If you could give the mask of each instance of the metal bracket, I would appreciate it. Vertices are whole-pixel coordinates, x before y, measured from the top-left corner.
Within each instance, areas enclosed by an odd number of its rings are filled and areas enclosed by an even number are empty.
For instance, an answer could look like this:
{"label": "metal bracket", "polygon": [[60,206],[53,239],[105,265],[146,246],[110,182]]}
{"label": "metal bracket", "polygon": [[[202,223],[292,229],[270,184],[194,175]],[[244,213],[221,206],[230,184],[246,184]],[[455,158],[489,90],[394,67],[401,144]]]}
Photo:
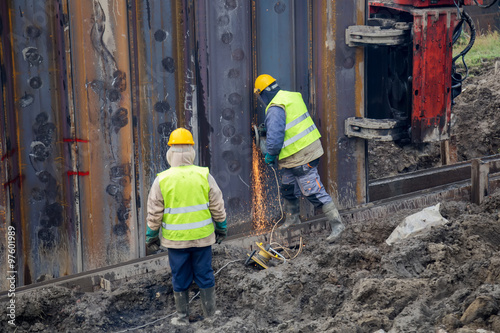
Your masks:
{"label": "metal bracket", "polygon": [[357,137],[370,140],[381,141],[394,141],[408,137],[407,127],[407,123],[404,121],[393,119],[374,119],[366,118],[350,117],[345,120],[345,135],[348,137]]}
{"label": "metal bracket", "polygon": [[346,43],[349,47],[372,45],[381,45],[390,46],[401,45],[410,42],[411,23],[401,22],[394,22],[393,27],[381,26],[373,26],[363,25],[349,26],[345,32],[345,37]]}

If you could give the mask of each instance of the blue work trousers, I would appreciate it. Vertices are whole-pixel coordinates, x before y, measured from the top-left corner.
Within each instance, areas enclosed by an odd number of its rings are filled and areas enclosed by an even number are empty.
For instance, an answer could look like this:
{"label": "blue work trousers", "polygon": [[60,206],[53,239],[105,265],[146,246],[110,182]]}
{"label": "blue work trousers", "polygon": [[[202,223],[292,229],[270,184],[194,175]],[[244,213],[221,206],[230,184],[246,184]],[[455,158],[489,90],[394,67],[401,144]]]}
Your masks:
{"label": "blue work trousers", "polygon": [[284,198],[288,200],[293,200],[300,197],[302,195],[306,197],[317,209],[327,203],[332,201],[331,196],[326,191],[321,181],[318,173],[317,166],[319,163],[319,158],[309,163],[293,168],[284,168],[282,174],[282,181],[281,192]]}
{"label": "blue work trousers", "polygon": [[171,268],[173,288],[175,292],[181,292],[187,290],[193,281],[194,280],[198,287],[204,289],[213,287],[215,283],[214,273],[212,267],[212,253],[211,246],[199,248],[195,247],[183,249],[168,248],[169,263]]}

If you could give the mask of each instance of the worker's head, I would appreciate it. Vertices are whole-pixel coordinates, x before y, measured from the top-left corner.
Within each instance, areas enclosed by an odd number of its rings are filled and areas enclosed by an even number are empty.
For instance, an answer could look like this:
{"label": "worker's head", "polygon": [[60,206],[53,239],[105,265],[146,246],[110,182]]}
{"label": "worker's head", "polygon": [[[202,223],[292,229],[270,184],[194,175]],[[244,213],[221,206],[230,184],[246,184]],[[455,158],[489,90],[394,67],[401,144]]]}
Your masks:
{"label": "worker's head", "polygon": [[254,86],[254,92],[261,101],[266,105],[268,104],[280,89],[278,85],[276,80],[271,75],[265,74],[261,74],[256,78]]}
{"label": "worker's head", "polygon": [[170,166],[174,167],[193,164],[195,157],[194,142],[193,137],[190,131],[184,128],[176,128],[170,135],[168,143],[170,147],[166,154],[167,160]]}
{"label": "worker's head", "polygon": [[186,144],[190,145],[194,145],[194,142],[193,137],[190,131],[184,128],[178,128],[171,132],[168,143],[169,146],[176,145],[182,145]]}
{"label": "worker's head", "polygon": [[272,83],[276,83],[276,79],[274,79],[271,75],[265,74],[260,74],[255,81],[254,88],[254,93],[259,94],[261,94],[266,88],[269,92],[272,88]]}

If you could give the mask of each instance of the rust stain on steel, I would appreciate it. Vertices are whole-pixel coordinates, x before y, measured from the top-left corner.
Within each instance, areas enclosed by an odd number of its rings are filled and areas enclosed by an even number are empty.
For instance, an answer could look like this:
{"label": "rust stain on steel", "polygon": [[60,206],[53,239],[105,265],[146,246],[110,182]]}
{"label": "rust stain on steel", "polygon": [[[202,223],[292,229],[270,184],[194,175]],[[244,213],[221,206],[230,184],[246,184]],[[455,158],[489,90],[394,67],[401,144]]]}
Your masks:
{"label": "rust stain on steel", "polygon": [[82,214],[83,270],[101,267],[137,257],[137,228],[133,223],[136,213],[131,205],[135,205],[134,178],[131,119],[130,75],[129,68],[127,8],[125,1],[93,0],[92,5],[69,3],[71,40],[73,53],[73,70],[75,108],[79,110],[76,121],[79,125],[76,132],[78,138],[90,138],[90,143],[79,146],[79,169],[75,171],[89,172],[89,176],[79,178],[80,194],[80,206]]}
{"label": "rust stain on steel", "polygon": [[71,222],[76,215],[75,206],[74,184],[70,183],[62,171],[74,160],[72,153],[67,148],[67,144],[63,140],[59,140],[60,136],[69,137],[71,130],[67,123],[69,112],[68,77],[67,75],[66,44],[64,28],[67,23],[64,13],[61,6],[52,4],[48,1],[45,5],[46,12],[48,16],[47,21],[50,22],[50,29],[49,40],[54,40],[54,45],[50,51],[49,58],[49,72],[48,79],[53,82],[54,87],[49,90],[51,94],[51,98],[57,106],[56,110],[58,110],[55,121],[58,128],[59,136],[56,147],[58,156],[55,162],[55,167],[58,171],[61,188],[59,196],[59,200],[62,206],[62,222],[60,232],[63,236],[60,245],[61,247],[60,254],[63,264],[53,261],[53,253],[49,254],[55,266],[60,265],[59,270],[59,276],[71,274],[81,271],[78,266],[78,259],[77,254],[80,247],[78,243],[77,230]]}
{"label": "rust stain on steel", "polygon": [[[365,117],[365,111],[364,88],[365,64],[364,60],[365,54],[365,48],[360,47],[355,50],[355,110],[357,117]],[[364,154],[366,144],[365,140],[360,139],[356,139],[356,145],[355,152],[361,152],[362,156],[357,156],[357,171],[356,169],[357,180],[355,185],[356,191],[356,201],[353,205],[357,205],[366,202],[367,195],[366,162]],[[366,5],[365,0],[356,0],[356,25],[363,25],[365,21],[365,7]]]}
{"label": "rust stain on steel", "polygon": [[[176,24],[186,20],[176,18],[181,10],[181,4],[174,1],[161,1],[137,0],[132,3],[130,11],[131,19],[130,32],[131,38],[132,84],[136,86],[133,92],[135,125],[134,123],[134,136],[136,151],[135,167],[137,171],[136,176],[136,186],[138,197],[138,208],[139,244],[140,256],[145,255],[142,245],[144,241],[147,196],[157,173],[168,168],[166,156],[168,138],[171,132],[179,126],[186,126],[190,118],[186,121],[184,110],[186,99],[177,88],[185,83],[190,89],[193,83],[185,79],[185,73],[184,58],[178,59],[178,55],[184,52],[177,50],[185,45],[186,33],[177,32]],[[183,85],[181,91],[189,91]],[[191,111],[194,106],[190,98]],[[190,9],[186,13],[193,13]],[[184,36],[178,39],[178,35]],[[196,137],[197,133],[192,133]]]}
{"label": "rust stain on steel", "polygon": [[[7,136],[6,129],[8,125],[6,111],[12,105],[12,101],[8,97],[7,90],[9,90],[9,83],[6,82],[0,85],[1,92],[0,99],[0,123],[3,124],[0,128],[0,156],[2,156],[0,164],[0,185],[6,184],[10,176],[10,161],[14,154],[13,148],[9,147],[6,140]],[[0,253],[1,257],[0,262],[0,274],[7,277],[8,265],[8,227],[11,225],[12,219],[10,207],[10,198],[11,192],[9,186],[0,186]],[[0,26],[2,26],[0,33],[0,63],[5,64],[8,57],[5,40],[6,33],[7,29],[4,27],[6,18],[4,13],[6,13],[5,4],[0,4]],[[9,281],[3,278],[0,282],[0,289],[5,290],[9,289]],[[10,77],[6,72],[6,66],[0,67],[0,76]]]}
{"label": "rust stain on steel", "polygon": [[141,180],[144,172],[137,172],[141,166],[141,140],[139,131],[141,127],[139,118],[142,113],[141,108],[139,77],[138,46],[139,40],[137,32],[138,30],[138,24],[137,5],[136,1],[131,1],[128,10],[129,21],[130,51],[130,85],[136,88],[131,90],[132,108],[134,111],[132,116],[134,120],[133,125],[134,158],[135,178],[135,190],[137,198],[136,203],[137,220],[135,222],[137,226],[138,236],[138,253],[139,257],[145,257],[145,227],[141,227],[141,221],[145,221],[145,217],[144,210],[140,207],[144,207],[140,201],[144,196],[144,192]]}
{"label": "rust stain on steel", "polygon": [[[17,245],[21,242],[22,253],[26,254],[30,253],[30,244],[24,235],[28,235],[28,227],[26,224],[26,214],[24,205],[20,205],[19,210],[18,209],[20,220],[16,223],[16,235],[18,238]],[[14,34],[10,33],[8,37],[10,37],[8,42],[11,48],[10,51],[11,52],[10,57],[12,69],[12,88],[11,95],[14,101],[18,100],[17,95],[17,77],[14,62],[15,57],[14,54]],[[20,276],[20,283],[28,284],[31,283],[31,275],[29,272],[29,267],[28,258],[25,256],[18,256],[18,270],[22,272]],[[20,147],[21,140],[20,125],[18,128],[19,120],[19,112],[15,112],[14,119],[15,129],[11,128],[16,132],[10,137],[15,136],[16,142]],[[9,8],[7,10],[9,17],[7,26],[9,27],[9,31],[13,32],[13,17],[15,13],[13,9]],[[17,165],[13,166],[13,168],[19,168],[16,173],[20,175],[23,173],[19,156],[17,160]],[[19,193],[18,191],[19,200],[24,197],[23,187],[19,185]],[[12,110],[16,109],[16,105],[12,105]],[[15,247],[19,250],[19,246]]]}
{"label": "rust stain on steel", "polygon": [[[257,50],[257,33],[252,33],[250,38],[251,48],[251,60],[253,65],[252,68],[252,72],[251,89],[252,103],[251,105],[252,109],[257,110],[258,108],[258,103],[257,96],[253,92],[255,79],[261,74],[258,71],[257,61],[258,57]],[[253,0],[250,7],[251,11],[251,20],[250,24],[252,28],[252,31],[256,31],[255,27],[257,23],[257,13],[256,2],[257,1]],[[253,112],[251,117],[252,125],[260,126],[258,125],[263,122],[263,119],[260,119],[258,112]]]}
{"label": "rust stain on steel", "polygon": [[313,38],[313,48],[317,55],[317,59],[314,71],[317,75],[314,83],[316,87],[315,103],[319,120],[318,125],[322,135],[322,143],[325,150],[325,154],[321,160],[321,169],[322,173],[326,173],[326,177],[322,177],[323,181],[327,188],[327,192],[335,199],[338,197],[334,180],[337,179],[338,172],[335,167],[337,159],[337,147],[336,143],[337,137],[337,92],[335,60],[336,55],[335,51],[336,45],[336,1],[328,0],[321,0],[314,3]]}
{"label": "rust stain on steel", "polygon": [[12,80],[6,85],[10,88],[9,99],[16,101],[6,107],[5,112],[9,124],[6,135],[15,146],[20,147],[11,168],[18,168],[16,186],[11,188],[19,187],[19,192],[13,191],[11,197],[12,206],[16,215],[12,221],[16,228],[16,236],[18,240],[18,258],[19,284],[28,284],[42,275],[59,276],[74,271],[68,248],[72,250],[69,224],[63,223],[70,210],[65,203],[66,195],[65,178],[61,170],[66,162],[63,145],[57,138],[63,134],[65,99],[59,97],[64,89],[59,63],[58,53],[61,43],[59,32],[59,22],[54,19],[58,14],[58,7],[42,2],[28,7],[21,1],[13,1],[5,5],[1,13],[8,13],[8,19],[2,16],[3,25],[9,33],[5,39],[2,35],[3,43],[9,47],[9,60],[3,63],[13,74],[8,76]]}
{"label": "rust stain on steel", "polygon": [[[73,204],[74,218],[74,235],[76,251],[76,268],[77,272],[83,272],[83,264],[81,218],[80,205],[80,199],[78,187],[78,176],[75,175],[69,179],[70,185],[73,192],[67,204]],[[66,95],[68,96],[67,104],[69,119],[69,127],[68,136],[73,139],[75,139],[68,143],[70,149],[71,161],[70,165],[72,170],[78,170],[78,150],[79,146],[76,139],[75,114],[74,94],[70,93]],[[68,7],[68,3],[64,0],[61,5],[62,7],[62,11],[60,19],[63,23],[64,35],[64,53],[70,55],[71,53],[71,42],[69,30],[69,22],[67,21],[69,16]],[[65,64],[66,68],[66,85],[68,93],[73,91],[73,71],[72,64],[69,58],[66,58]]]}
{"label": "rust stain on steel", "polygon": [[326,189],[338,204],[340,208],[351,207],[366,200],[366,176],[364,171],[365,157],[365,144],[362,140],[345,138],[343,124],[346,118],[360,114],[364,108],[363,93],[363,56],[361,52],[349,47],[345,44],[344,32],[347,27],[362,21],[364,10],[362,1],[350,2],[328,0],[314,2],[314,48],[316,55],[315,73],[316,94],[315,98],[319,116],[319,123],[325,155],[321,161],[321,172],[324,176]]}
{"label": "rust stain on steel", "polygon": [[187,8],[184,7],[185,0],[173,0],[173,16],[174,24],[172,25],[173,29],[173,44],[176,45],[175,52],[176,55],[174,59],[176,71],[175,72],[175,85],[177,88],[177,100],[176,111],[179,123],[178,124],[179,127],[187,127],[184,110],[184,103],[187,91],[184,78],[185,72],[185,63],[187,59],[186,54],[187,49],[186,40],[188,37],[186,26],[187,16]]}

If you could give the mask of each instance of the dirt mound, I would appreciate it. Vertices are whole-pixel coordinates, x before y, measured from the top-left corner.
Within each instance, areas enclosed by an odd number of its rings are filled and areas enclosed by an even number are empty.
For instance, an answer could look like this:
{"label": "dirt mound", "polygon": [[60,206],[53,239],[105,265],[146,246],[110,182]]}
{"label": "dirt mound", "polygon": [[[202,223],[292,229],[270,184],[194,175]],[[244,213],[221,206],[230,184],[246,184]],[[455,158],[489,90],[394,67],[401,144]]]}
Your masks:
{"label": "dirt mound", "polygon": [[[495,74],[495,63],[500,60],[486,61],[479,67],[471,69],[468,78],[463,82],[462,93],[455,100],[455,104],[452,109],[451,143],[457,147],[457,162],[466,161],[476,158],[500,153],[500,72]],[[440,149],[440,143],[412,144],[400,146],[391,142],[377,142],[369,141],[368,145],[369,175],[369,179],[376,179],[433,167],[441,166]]]}
{"label": "dirt mound", "polygon": [[[401,332],[470,332],[500,332],[500,228],[499,221],[500,193],[494,193],[481,206],[460,202],[441,203],[441,213],[449,222],[445,225],[433,228],[431,232],[388,246],[385,241],[395,227],[407,216],[416,211],[402,211],[390,218],[349,224],[339,244],[329,245],[323,241],[327,234],[304,239],[305,245],[302,251],[296,258],[285,263],[280,262],[266,270],[243,264],[249,250],[227,245],[213,246],[218,308],[222,312],[211,321],[196,320],[202,314],[199,297],[191,302],[192,322],[189,327],[178,328],[170,325],[170,317],[175,311],[170,272],[166,271],[141,280],[131,280],[112,292],[84,293],[59,287],[31,294],[20,294],[17,299],[16,309],[18,332],[64,331],[83,332],[141,330],[147,332],[336,332],[348,333]],[[6,321],[1,321],[0,327],[4,332],[9,328]],[[6,304],[2,304],[0,312],[5,319]],[[198,290],[193,286],[190,295],[194,297]]]}

